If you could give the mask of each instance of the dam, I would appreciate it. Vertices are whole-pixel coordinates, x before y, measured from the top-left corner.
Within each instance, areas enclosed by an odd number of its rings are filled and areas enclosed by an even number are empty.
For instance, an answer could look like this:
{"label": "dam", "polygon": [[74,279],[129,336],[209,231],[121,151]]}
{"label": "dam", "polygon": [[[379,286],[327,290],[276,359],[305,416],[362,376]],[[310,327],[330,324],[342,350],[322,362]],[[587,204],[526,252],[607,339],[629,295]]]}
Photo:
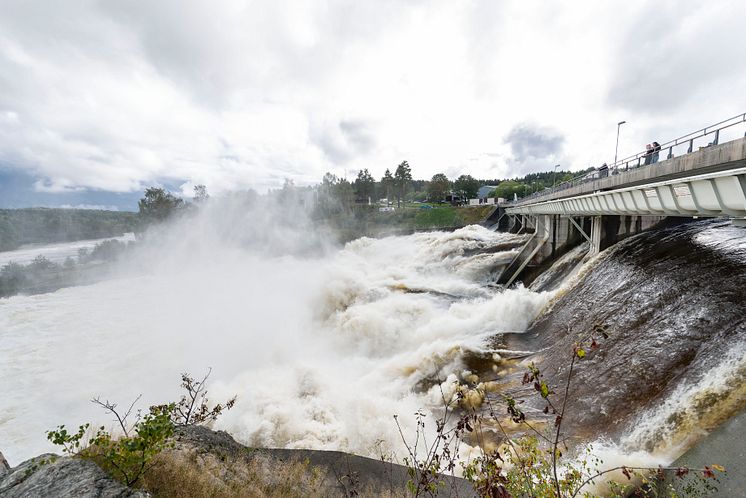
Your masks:
{"label": "dam", "polygon": [[[630,235],[651,227],[669,217],[697,218],[720,217],[730,219],[735,226],[746,227],[746,136],[721,144],[719,140],[721,130],[739,127],[746,129],[746,113],[666,143],[661,147],[669,152],[663,161],[652,163],[644,152],[616,162],[599,172],[566,182],[523,199],[500,206],[495,228],[513,233],[532,232],[531,238],[499,278],[499,284],[511,285],[530,264],[535,265],[564,253],[571,246],[584,239],[590,244],[590,253],[595,254]],[[707,145],[695,151],[693,145],[695,138],[711,137]],[[675,156],[674,151],[687,145],[684,155]]]}

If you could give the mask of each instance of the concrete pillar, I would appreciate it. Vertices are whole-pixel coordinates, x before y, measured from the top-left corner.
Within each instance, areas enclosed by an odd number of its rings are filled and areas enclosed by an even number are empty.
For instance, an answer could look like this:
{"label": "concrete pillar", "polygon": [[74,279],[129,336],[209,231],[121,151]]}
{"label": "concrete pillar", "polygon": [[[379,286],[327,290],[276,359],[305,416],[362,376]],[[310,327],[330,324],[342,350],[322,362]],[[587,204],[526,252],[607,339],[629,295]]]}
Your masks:
{"label": "concrete pillar", "polygon": [[593,255],[598,254],[601,248],[602,232],[602,216],[591,216],[591,228],[590,233],[591,241],[591,245],[589,253]]}

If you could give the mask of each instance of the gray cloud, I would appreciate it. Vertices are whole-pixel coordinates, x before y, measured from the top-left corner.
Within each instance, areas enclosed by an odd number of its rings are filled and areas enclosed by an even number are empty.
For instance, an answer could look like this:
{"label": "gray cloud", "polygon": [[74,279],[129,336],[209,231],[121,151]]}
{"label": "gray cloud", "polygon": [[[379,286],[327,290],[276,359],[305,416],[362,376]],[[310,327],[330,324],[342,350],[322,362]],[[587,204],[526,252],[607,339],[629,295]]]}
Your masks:
{"label": "gray cloud", "polygon": [[367,153],[374,147],[375,143],[374,134],[369,124],[359,120],[342,120],[339,124],[340,129],[350,145],[354,147],[356,153],[361,154]]}
{"label": "gray cloud", "polygon": [[[565,140],[564,136],[557,131],[547,128],[529,124],[521,124],[514,127],[507,135],[504,140],[510,147],[512,153],[513,159],[519,163],[539,162],[555,158],[561,154]],[[542,167],[547,166],[542,163]]]}
{"label": "gray cloud", "polygon": [[[40,195],[78,195],[82,189],[126,193],[169,178],[179,185],[205,183],[212,190],[279,187],[287,176],[301,185],[318,180],[326,170],[367,168],[377,177],[406,157],[423,179],[441,171],[503,177],[532,167],[543,169],[573,152],[584,163],[605,160],[613,146],[613,126],[604,132],[610,110],[667,111],[645,121],[631,112],[620,117],[629,121],[620,149],[682,131],[682,118],[714,120],[732,114],[732,89],[746,86],[746,45],[740,43],[740,19],[746,18],[746,7],[733,0],[707,4],[660,2],[645,4],[583,2],[540,8],[519,0],[459,2],[440,0],[353,2],[341,0],[293,5],[267,0],[208,3],[189,0],[71,0],[63,2],[0,1],[0,163],[33,176]],[[496,148],[495,136],[507,136],[499,158],[478,155]],[[555,129],[515,123],[550,123]]]}
{"label": "gray cloud", "polygon": [[362,120],[350,119],[343,119],[334,125],[320,124],[313,127],[311,131],[311,141],[322,150],[326,157],[336,166],[343,166],[356,157],[369,153],[375,147],[375,138],[373,129],[371,125]]}
{"label": "gray cloud", "polygon": [[659,113],[687,105],[694,99],[713,99],[721,81],[746,80],[746,45],[743,33],[743,21],[746,17],[746,4],[727,2],[702,2],[687,0],[672,2],[655,2],[645,5],[623,28],[624,35],[616,46],[612,61],[611,83],[608,93],[608,103],[616,107],[624,107],[639,112]]}

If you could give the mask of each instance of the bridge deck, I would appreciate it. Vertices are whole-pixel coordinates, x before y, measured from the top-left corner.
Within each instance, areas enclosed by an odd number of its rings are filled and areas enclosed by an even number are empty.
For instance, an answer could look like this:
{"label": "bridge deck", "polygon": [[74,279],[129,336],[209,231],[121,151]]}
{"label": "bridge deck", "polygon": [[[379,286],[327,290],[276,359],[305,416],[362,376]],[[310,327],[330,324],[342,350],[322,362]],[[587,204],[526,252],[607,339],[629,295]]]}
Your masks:
{"label": "bridge deck", "polygon": [[608,177],[589,181],[560,190],[537,195],[514,202],[502,204],[506,209],[514,207],[535,204],[551,200],[579,196],[590,193],[636,186],[652,183],[738,168],[746,167],[746,137],[719,145],[706,147],[688,154],[670,159],[665,159],[654,164],[620,171]]}
{"label": "bridge deck", "polygon": [[680,157],[664,160],[652,165],[621,172],[611,176],[541,195],[503,206],[508,214],[612,215],[690,216],[727,216],[735,218],[746,218],[746,137],[720,145],[712,146]]}

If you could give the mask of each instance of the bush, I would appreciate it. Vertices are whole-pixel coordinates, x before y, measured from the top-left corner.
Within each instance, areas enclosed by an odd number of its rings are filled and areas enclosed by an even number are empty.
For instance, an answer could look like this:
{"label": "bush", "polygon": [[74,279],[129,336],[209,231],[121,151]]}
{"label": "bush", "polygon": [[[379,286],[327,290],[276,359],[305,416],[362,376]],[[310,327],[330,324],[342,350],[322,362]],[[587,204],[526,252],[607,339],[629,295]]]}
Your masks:
{"label": "bush", "polygon": [[91,401],[115,416],[121,434],[114,436],[101,425],[90,438],[91,429],[90,424],[81,425],[76,433],[69,433],[63,424],[47,432],[47,438],[55,445],[62,446],[62,450],[66,455],[91,460],[112,476],[127,486],[134,486],[156,462],[155,457],[173,444],[171,440],[176,426],[194,425],[216,420],[223,411],[231,409],[237,398],[233,398],[224,405],[220,404],[210,407],[207,397],[205,382],[211,371],[200,381],[196,381],[187,373],[182,374],[182,386],[186,392],[179,402],[152,406],[144,416],[138,411],[135,415],[135,422],[130,424],[128,420],[140,396],[132,403],[126,412],[120,413],[117,409],[117,404],[95,398]]}

